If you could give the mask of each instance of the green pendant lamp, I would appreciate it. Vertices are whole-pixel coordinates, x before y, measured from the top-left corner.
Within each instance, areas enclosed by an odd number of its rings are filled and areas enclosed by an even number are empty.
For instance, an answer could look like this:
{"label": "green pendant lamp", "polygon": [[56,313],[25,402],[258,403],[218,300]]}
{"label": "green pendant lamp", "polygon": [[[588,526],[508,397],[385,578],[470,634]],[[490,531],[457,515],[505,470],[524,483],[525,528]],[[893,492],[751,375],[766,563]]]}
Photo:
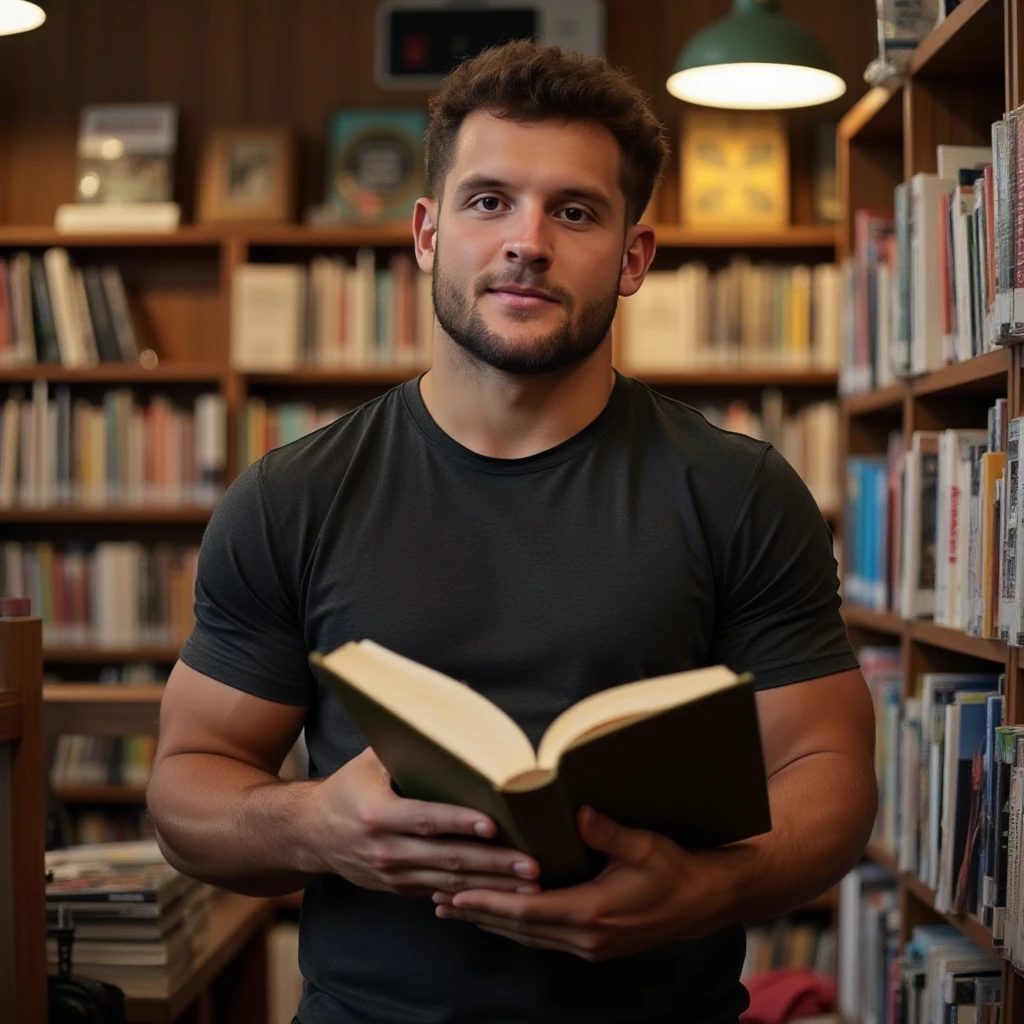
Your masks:
{"label": "green pendant lamp", "polygon": [[45,13],[39,5],[28,0],[0,0],[0,35],[9,35],[29,31],[42,25],[46,17]]}
{"label": "green pendant lamp", "polygon": [[708,106],[738,109],[782,109],[810,106],[830,101],[845,93],[846,85],[834,71],[828,52],[810,31],[783,17],[776,0],[734,0],[732,14],[699,32],[680,53],[666,87],[671,94],[687,102]]}

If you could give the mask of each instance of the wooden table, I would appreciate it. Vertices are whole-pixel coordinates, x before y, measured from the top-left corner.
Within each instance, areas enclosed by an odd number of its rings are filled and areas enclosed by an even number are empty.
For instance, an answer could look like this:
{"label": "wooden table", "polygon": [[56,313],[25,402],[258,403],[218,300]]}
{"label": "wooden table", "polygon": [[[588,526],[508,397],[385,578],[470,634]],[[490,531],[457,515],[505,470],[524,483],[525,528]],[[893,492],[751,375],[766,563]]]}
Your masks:
{"label": "wooden table", "polygon": [[211,907],[205,936],[188,972],[164,999],[134,994],[129,986],[124,986],[128,1024],[267,1024],[267,980],[266,930],[274,915],[274,906],[270,900],[225,893],[217,898]]}

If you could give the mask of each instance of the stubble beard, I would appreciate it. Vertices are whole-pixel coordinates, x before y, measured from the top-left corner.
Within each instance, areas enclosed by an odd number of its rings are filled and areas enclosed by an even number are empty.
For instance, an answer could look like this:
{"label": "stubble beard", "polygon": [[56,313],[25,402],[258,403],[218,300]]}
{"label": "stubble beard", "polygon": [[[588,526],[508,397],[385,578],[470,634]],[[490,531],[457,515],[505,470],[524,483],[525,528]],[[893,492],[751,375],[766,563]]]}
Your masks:
{"label": "stubble beard", "polygon": [[[569,294],[527,271],[514,275],[488,276],[475,283],[475,301],[470,303],[456,282],[444,273],[438,249],[435,253],[432,293],[435,314],[442,330],[472,358],[503,372],[519,375],[540,375],[570,367],[584,360],[594,352],[608,335],[616,312],[618,296],[617,287],[588,303],[574,316],[575,304]],[[511,343],[486,325],[476,303],[488,288],[510,283],[539,288],[554,294],[560,299],[565,314],[563,323],[553,331],[522,346]],[[511,317],[528,325],[533,317],[529,311],[512,312]]]}

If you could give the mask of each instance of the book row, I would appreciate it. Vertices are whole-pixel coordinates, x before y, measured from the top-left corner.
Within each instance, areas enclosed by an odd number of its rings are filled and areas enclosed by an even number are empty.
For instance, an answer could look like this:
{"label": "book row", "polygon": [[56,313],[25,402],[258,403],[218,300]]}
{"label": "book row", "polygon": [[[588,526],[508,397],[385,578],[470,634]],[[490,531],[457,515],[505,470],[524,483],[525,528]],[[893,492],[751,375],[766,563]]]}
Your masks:
{"label": "book row", "polygon": [[60,364],[73,369],[103,362],[137,362],[145,341],[139,337],[139,324],[131,306],[120,269],[114,265],[74,266],[65,248],[53,246],[37,256],[22,251],[0,261],[0,365]]}
{"label": "book row", "polygon": [[953,926],[946,924],[914,926],[905,945],[900,949],[899,931],[900,925],[899,894],[896,880],[880,866],[864,863],[847,875],[840,886],[839,934],[840,964],[837,1008],[843,1019],[857,1020],[864,1024],[945,1024],[968,1021],[972,1024],[998,1024],[1002,1014],[1002,983],[1000,962],[980,949]]}
{"label": "book row", "polygon": [[1007,421],[1007,401],[999,398],[989,410],[987,427],[913,432],[910,449],[905,450],[901,432],[891,433],[886,456],[851,456],[847,462],[847,564],[843,590],[850,601],[880,611],[893,611],[905,618],[932,618],[936,623],[1019,646],[1024,639],[1024,595],[1017,579],[1021,540],[1020,418]]}
{"label": "book row", "polygon": [[342,257],[315,256],[309,264],[245,264],[235,268],[232,282],[231,357],[234,368],[244,371],[288,371],[302,365],[361,367],[398,365],[427,366],[430,358],[433,320],[431,276],[421,272],[408,252],[393,253],[381,267],[374,249],[361,248],[351,264]]}
{"label": "book row", "polygon": [[199,547],[165,544],[145,545],[134,542],[101,542],[91,547],[70,544],[59,546],[47,542],[27,543],[5,542],[0,567],[0,591],[10,596],[30,598],[33,613],[41,616],[44,645],[135,646],[145,644],[183,644],[193,626],[193,596]]}
{"label": "book row", "polygon": [[973,913],[993,932],[994,945],[1002,942],[1002,922],[1018,914],[1006,901],[1007,879],[1012,877],[1011,862],[1020,855],[1017,842],[1009,846],[998,825],[1005,799],[1000,799],[1000,773],[1008,784],[1010,767],[1000,759],[1000,744],[1016,727],[1002,727],[1004,678],[1001,674],[980,672],[930,672],[919,675],[914,695],[900,703],[903,668],[899,648],[877,647],[860,650],[862,669],[872,694],[876,716],[876,772],[879,789],[879,809],[874,836],[896,859],[900,870],[914,874],[935,893],[935,906],[940,912]]}
{"label": "book row", "polygon": [[130,388],[109,389],[98,404],[72,394],[66,385],[51,387],[41,380],[34,383],[29,394],[18,386],[10,388],[0,411],[0,507],[74,505],[214,505],[223,491],[226,465],[226,407],[223,397],[215,391],[198,395],[189,406],[158,394],[143,402]]}
{"label": "book row", "polygon": [[60,844],[84,844],[89,845],[152,838],[155,834],[155,827],[145,807],[124,807],[97,809],[91,806],[63,804],[55,800],[55,812],[60,832]]}
{"label": "book row", "polygon": [[114,785],[121,784],[138,786],[147,784],[152,767],[156,743],[155,736],[109,737],[86,735],[63,735],[56,738],[50,768],[50,781],[53,786],[71,785]]}
{"label": "book row", "polygon": [[830,370],[837,370],[841,343],[842,278],[837,265],[797,266],[758,265],[738,256],[725,267],[714,271],[701,262],[687,263],[672,271],[651,270],[638,293],[621,301],[621,360],[632,374],[700,368],[754,367],[759,366]]}
{"label": "book row", "polygon": [[846,311],[840,391],[849,394],[884,386],[899,378],[930,372],[944,365],[972,358],[1024,333],[1024,230],[1017,229],[1018,206],[1024,214],[1024,143],[1022,111],[1017,109],[991,126],[991,146],[938,146],[936,174],[920,173],[895,188],[892,210],[864,209],[855,212],[855,255],[846,263]]}
{"label": "book row", "polygon": [[783,968],[804,968],[824,977],[833,977],[835,973],[836,943],[834,929],[809,914],[806,918],[781,916],[769,924],[747,926],[746,931],[746,953],[741,975],[741,982]]}

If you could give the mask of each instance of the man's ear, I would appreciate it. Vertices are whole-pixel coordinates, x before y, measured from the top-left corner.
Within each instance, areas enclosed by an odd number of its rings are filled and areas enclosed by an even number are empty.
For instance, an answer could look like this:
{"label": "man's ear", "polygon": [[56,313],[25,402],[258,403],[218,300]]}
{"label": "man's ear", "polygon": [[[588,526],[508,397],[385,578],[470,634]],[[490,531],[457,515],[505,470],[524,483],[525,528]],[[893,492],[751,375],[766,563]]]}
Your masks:
{"label": "man's ear", "polygon": [[636,293],[639,289],[650,267],[656,253],[656,241],[653,228],[645,224],[637,224],[627,230],[623,255],[619,286],[619,296],[627,297]]}
{"label": "man's ear", "polygon": [[413,215],[413,229],[416,260],[421,271],[429,274],[433,271],[437,232],[437,216],[440,208],[435,200],[424,197],[417,200]]}

